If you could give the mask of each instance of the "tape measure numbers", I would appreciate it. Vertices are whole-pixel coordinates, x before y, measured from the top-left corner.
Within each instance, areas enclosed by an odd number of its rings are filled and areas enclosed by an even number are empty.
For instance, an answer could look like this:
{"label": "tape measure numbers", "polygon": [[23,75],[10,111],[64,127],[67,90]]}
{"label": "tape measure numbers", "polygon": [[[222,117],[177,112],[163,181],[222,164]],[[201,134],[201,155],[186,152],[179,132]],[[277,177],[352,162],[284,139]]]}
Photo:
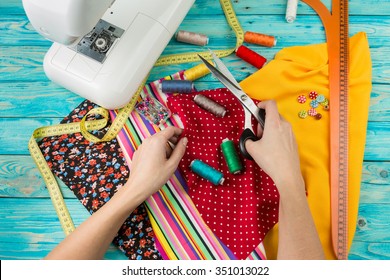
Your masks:
{"label": "tape measure numbers", "polygon": [[[66,235],[70,234],[75,228],[59,187],[56,180],[49,167],[36,141],[39,138],[75,133],[80,131],[80,122],[78,123],[60,124],[58,125],[43,127],[36,129],[29,141],[28,146],[31,155],[44,179],[46,186],[62,227]],[[108,115],[104,119],[100,119],[95,121],[87,121],[84,125],[89,130],[98,130],[103,128],[107,125]]]}
{"label": "tape measure numbers", "polygon": [[[61,225],[66,235],[70,234],[75,228],[68,209],[67,208],[60,189],[55,178],[50,169],[37,144],[36,140],[45,137],[56,136],[81,132],[84,137],[89,141],[94,143],[110,141],[115,138],[122,128],[134,107],[147,81],[148,77],[146,77],[141,84],[127,105],[120,110],[106,133],[102,138],[97,138],[88,131],[102,129],[107,125],[109,115],[108,110],[101,108],[95,108],[88,112],[79,123],[63,124],[39,128],[35,130],[28,144],[29,151],[45,181],[51,199],[59,219]],[[225,57],[234,52],[236,48],[242,44],[244,39],[243,31],[235,13],[230,0],[219,0],[228,23],[236,35],[236,47],[225,50],[219,50],[213,51],[220,57]],[[158,59],[154,66],[160,66],[193,62],[199,61],[198,53],[185,53],[181,54],[163,56]],[[86,121],[87,117],[92,115],[102,115],[103,119],[91,121]],[[207,59],[212,59],[210,52],[200,52],[200,54]]]}
{"label": "tape measure numbers", "polygon": [[330,12],[320,0],[303,0],[317,12],[321,19],[325,29],[328,47],[329,63],[330,110],[330,140],[331,164],[330,168],[331,186],[331,213],[332,235],[333,249],[338,259],[348,259],[348,78],[349,44],[348,21],[348,0],[332,0],[332,11]]}

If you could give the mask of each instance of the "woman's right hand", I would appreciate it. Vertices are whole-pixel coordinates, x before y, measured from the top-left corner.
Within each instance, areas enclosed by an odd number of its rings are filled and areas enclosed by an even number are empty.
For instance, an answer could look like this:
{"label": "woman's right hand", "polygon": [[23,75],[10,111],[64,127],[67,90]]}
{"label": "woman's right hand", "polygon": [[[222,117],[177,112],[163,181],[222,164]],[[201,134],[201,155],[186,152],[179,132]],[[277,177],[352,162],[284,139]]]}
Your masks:
{"label": "woman's right hand", "polygon": [[304,182],[301,174],[299,157],[298,152],[298,148],[292,128],[290,123],[280,116],[275,101],[272,100],[268,101],[259,102],[258,107],[266,110],[266,117],[263,131],[259,125],[258,130],[258,136],[262,138],[256,142],[249,140],[245,143],[248,152],[262,169],[272,178],[281,193],[282,191],[290,185],[297,185],[304,190]]}

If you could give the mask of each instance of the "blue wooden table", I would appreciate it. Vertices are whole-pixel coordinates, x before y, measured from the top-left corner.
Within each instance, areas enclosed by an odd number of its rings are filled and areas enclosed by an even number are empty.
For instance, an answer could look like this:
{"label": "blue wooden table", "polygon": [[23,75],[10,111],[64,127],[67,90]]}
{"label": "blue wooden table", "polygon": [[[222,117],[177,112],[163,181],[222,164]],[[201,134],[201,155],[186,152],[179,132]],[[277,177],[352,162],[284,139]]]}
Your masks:
{"label": "blue wooden table", "polygon": [[[28,152],[27,143],[34,129],[46,125],[56,124],[79,104],[83,99],[48,80],[43,71],[42,64],[43,56],[51,44],[33,30],[24,13],[20,0],[1,0],[0,7],[0,259],[38,259],[43,257],[62,240],[64,236],[43,181]],[[350,2],[350,35],[364,30],[368,35],[373,63],[373,88],[371,96],[369,119],[365,152],[357,229],[349,259],[390,259],[390,115],[390,63],[388,59],[390,52],[390,0],[356,0]],[[254,48],[269,60],[281,49],[288,46],[302,45],[325,42],[325,37],[323,27],[317,15],[304,3],[299,3],[299,14],[295,23],[287,24],[284,18],[287,0],[262,1],[254,0],[233,0],[233,5],[244,30],[250,30],[278,36],[278,45],[273,48]],[[197,0],[182,24],[180,29],[209,34],[211,48],[225,48],[234,46],[235,38],[225,20],[218,1]],[[66,187],[61,186],[73,219],[77,226],[90,215]],[[226,61],[235,70],[234,75],[241,80],[253,73],[255,69],[234,56],[230,56]],[[192,65],[174,65],[174,66],[154,68],[150,80],[156,79]],[[198,48],[172,41],[166,49],[165,54],[200,50]],[[216,88],[220,86],[210,75],[196,82],[197,88],[202,89]],[[115,248],[111,248],[105,257],[112,259],[123,259],[124,255]],[[330,0],[324,1],[330,7]]]}

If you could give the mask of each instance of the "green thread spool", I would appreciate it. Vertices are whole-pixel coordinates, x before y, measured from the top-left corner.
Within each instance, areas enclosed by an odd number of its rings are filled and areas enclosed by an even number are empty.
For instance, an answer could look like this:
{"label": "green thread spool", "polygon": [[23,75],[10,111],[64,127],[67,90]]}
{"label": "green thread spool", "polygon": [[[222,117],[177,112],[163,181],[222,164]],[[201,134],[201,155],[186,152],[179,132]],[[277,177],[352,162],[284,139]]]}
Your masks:
{"label": "green thread spool", "polygon": [[221,147],[224,157],[229,169],[230,173],[235,174],[240,174],[243,169],[243,166],[237,152],[233,141],[226,138],[222,142]]}
{"label": "green thread spool", "polygon": [[193,172],[206,179],[215,185],[222,185],[224,181],[223,174],[209,165],[205,163],[200,160],[196,159],[191,162],[190,167]]}

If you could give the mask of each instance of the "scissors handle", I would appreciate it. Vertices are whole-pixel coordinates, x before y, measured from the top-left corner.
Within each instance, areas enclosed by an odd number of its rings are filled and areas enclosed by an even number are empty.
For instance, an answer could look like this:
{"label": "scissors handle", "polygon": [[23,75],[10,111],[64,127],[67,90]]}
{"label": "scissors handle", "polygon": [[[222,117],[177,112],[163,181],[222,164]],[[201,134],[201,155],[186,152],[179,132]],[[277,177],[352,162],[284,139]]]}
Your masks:
{"label": "scissors handle", "polygon": [[[253,160],[252,156],[248,153],[245,146],[245,142],[250,139],[250,140],[254,141],[258,141],[260,138],[256,136],[252,130],[253,129],[247,128],[242,132],[242,133],[239,140],[239,147],[240,151],[244,158],[251,160]],[[260,109],[258,114],[259,114],[260,119],[264,121],[263,122],[261,125],[263,130],[264,128],[264,126],[263,125],[265,121],[265,111],[264,109]]]}

